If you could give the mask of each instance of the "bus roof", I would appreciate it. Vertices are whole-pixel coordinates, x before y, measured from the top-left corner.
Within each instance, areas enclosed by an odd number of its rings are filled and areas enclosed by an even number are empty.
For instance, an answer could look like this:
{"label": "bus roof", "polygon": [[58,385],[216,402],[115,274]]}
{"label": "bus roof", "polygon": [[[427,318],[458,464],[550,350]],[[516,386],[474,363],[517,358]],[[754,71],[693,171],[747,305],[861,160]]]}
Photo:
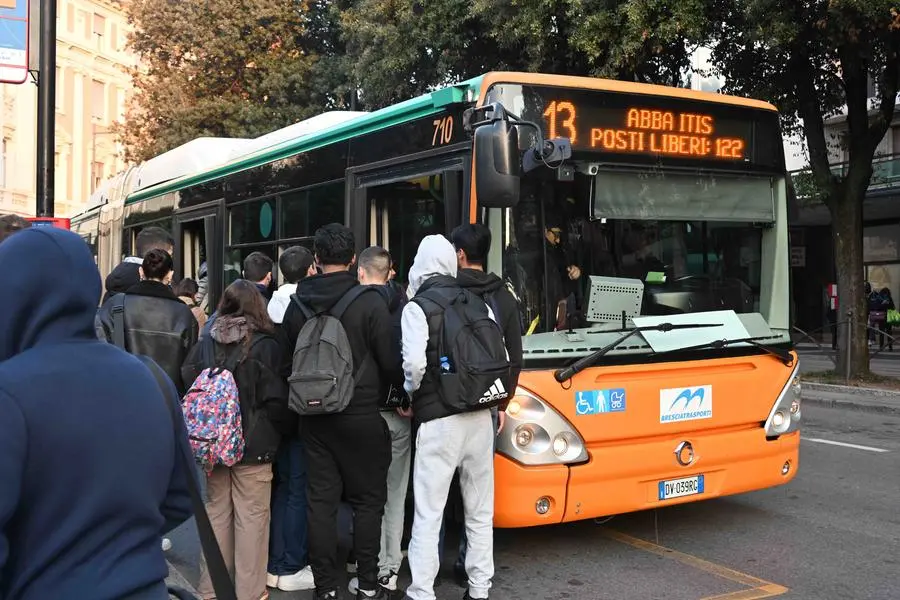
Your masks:
{"label": "bus roof", "polygon": [[532,84],[681,98],[774,111],[775,107],[768,103],[757,100],[680,88],[586,77],[510,72],[491,72],[370,113],[364,113],[337,111],[323,114],[265,135],[234,151],[228,160],[214,166],[149,186],[143,185],[126,199],[128,204],[203,183],[321,147],[436,113],[448,105],[463,101],[482,103],[489,86],[500,83]]}

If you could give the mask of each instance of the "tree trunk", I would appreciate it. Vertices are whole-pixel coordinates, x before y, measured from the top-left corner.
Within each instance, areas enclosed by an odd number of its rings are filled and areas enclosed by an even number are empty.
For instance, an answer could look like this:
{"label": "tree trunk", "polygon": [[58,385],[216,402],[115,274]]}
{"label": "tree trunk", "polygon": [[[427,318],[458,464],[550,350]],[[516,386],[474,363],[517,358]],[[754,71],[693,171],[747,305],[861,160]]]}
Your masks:
{"label": "tree trunk", "polygon": [[848,179],[839,188],[838,192],[829,204],[832,220],[832,228],[839,303],[837,318],[839,322],[847,322],[852,333],[848,354],[847,334],[849,329],[847,324],[838,327],[838,374],[847,375],[849,359],[849,377],[854,378],[868,373],[869,360],[867,339],[868,309],[868,300],[865,293],[865,282],[863,260],[863,202],[867,185]]}

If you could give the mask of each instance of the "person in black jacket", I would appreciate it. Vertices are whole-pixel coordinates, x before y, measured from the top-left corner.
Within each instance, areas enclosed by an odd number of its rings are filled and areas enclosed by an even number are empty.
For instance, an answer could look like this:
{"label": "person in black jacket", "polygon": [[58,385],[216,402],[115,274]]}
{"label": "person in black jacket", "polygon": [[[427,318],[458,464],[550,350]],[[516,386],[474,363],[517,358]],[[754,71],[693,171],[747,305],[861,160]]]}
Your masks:
{"label": "person in black jacket", "polygon": [[152,226],[143,228],[138,234],[136,240],[137,256],[126,257],[107,277],[105,281],[106,292],[103,298],[104,303],[113,296],[119,293],[124,293],[142,280],[140,269],[144,257],[152,250],[160,250],[172,255],[174,248],[174,243],[168,232],[160,227]]}
{"label": "person in black jacket", "polygon": [[[484,269],[490,249],[492,237],[489,228],[481,224],[466,224],[456,227],[451,234],[451,241],[456,249],[458,262],[457,281],[462,288],[468,289],[483,299],[491,309],[503,332],[510,363],[510,375],[511,391],[516,388],[523,361],[522,333],[518,302],[500,278],[492,273],[486,273]],[[463,587],[467,587],[468,578],[465,571],[465,563],[467,538],[464,526],[461,531],[458,557],[454,565],[454,572],[458,583]],[[498,432],[504,428],[508,399],[500,403],[495,414],[495,426]]]}
{"label": "person in black jacket", "polygon": [[[198,335],[198,324],[189,307],[179,300],[169,286],[173,271],[173,262],[171,256],[163,250],[155,249],[148,252],[140,268],[141,281],[131,287],[122,295],[115,295],[105,302],[98,313],[103,337],[110,342],[123,345],[123,349],[133,354],[149,356],[161,367],[178,387],[181,396],[186,389],[181,384],[181,367],[190,349],[196,342]],[[121,308],[124,331],[116,332],[116,314]]]}
{"label": "person in black jacket", "polygon": [[[191,352],[182,369],[182,376],[186,386],[191,385],[204,369],[221,365],[236,365],[232,371],[238,391],[245,448],[242,462],[232,467],[217,466],[208,475],[206,508],[226,562],[233,572],[238,599],[259,599],[265,597],[273,461],[283,436],[295,422],[287,406],[286,386],[277,371],[281,363],[280,346],[273,335],[275,327],[268,316],[264,300],[251,281],[237,280],[226,289],[218,308],[219,315],[210,332]],[[214,592],[205,564],[202,569],[199,591],[204,598]]]}
{"label": "person in black jacket", "polygon": [[[354,300],[343,314],[341,321],[350,342],[355,373],[355,390],[347,408],[341,413],[301,419],[301,432],[307,455],[309,552],[316,588],[316,600],[337,598],[340,576],[337,566],[337,510],[343,493],[354,511],[354,551],[358,564],[359,598],[384,598],[385,591],[378,585],[378,559],[382,516],[386,499],[386,477],[391,458],[390,432],[378,411],[386,381],[401,383],[400,358],[392,341],[392,328],[387,306],[374,291],[366,291]],[[334,223],[321,228],[315,233],[314,254],[323,273],[300,280],[295,298],[315,313],[328,312],[358,281],[349,271],[354,259],[355,240],[350,228]],[[292,371],[291,359],[300,331],[305,323],[304,313],[295,301],[286,310],[282,325],[285,343],[283,375],[288,376]]]}
{"label": "person in black jacket", "polygon": [[[389,386],[381,393],[386,402],[381,406],[380,414],[387,424],[391,435],[391,461],[387,476],[387,495],[381,529],[381,539],[379,559],[379,585],[391,593],[397,590],[398,575],[403,558],[401,545],[404,528],[404,516],[410,469],[411,427],[410,419],[412,415],[406,395],[399,387],[392,394]],[[380,294],[387,304],[392,320],[394,353],[397,357],[401,357],[401,314],[407,300],[405,295],[396,283],[389,280],[392,270],[391,254],[380,246],[370,246],[359,254],[357,274],[360,284],[370,286]],[[348,588],[352,594],[358,591],[358,577],[350,580]],[[407,400],[407,406],[397,406],[397,399]],[[393,401],[387,402],[389,395]]]}

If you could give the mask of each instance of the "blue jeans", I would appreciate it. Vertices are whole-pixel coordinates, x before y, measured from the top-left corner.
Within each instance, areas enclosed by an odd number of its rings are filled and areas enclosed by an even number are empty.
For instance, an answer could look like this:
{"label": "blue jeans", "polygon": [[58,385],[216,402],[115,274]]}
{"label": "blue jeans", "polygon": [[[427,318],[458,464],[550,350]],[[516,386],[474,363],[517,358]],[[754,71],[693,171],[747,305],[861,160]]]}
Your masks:
{"label": "blue jeans", "polygon": [[[464,571],[468,543],[465,525],[464,522],[461,527],[458,554],[454,564],[455,569]],[[443,558],[445,533],[446,525],[448,520],[445,515],[444,521],[442,523],[439,536],[439,556]],[[498,435],[499,419],[497,409],[491,409],[491,414],[495,435]],[[494,446],[496,449],[496,439]]]}
{"label": "blue jeans", "polygon": [[275,485],[273,490],[268,570],[270,574],[281,576],[294,574],[308,565],[307,498],[306,494],[307,478],[306,458],[302,441],[294,436],[280,448],[275,461]]}

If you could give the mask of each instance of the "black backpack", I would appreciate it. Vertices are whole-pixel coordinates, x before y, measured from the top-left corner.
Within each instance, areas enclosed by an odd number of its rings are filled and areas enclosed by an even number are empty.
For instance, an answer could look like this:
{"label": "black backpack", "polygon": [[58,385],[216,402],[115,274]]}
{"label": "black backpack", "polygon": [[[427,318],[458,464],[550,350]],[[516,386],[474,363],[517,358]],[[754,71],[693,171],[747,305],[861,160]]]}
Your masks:
{"label": "black backpack", "polygon": [[434,315],[436,311],[429,304],[436,305],[442,313],[441,332],[437,345],[438,364],[429,364],[427,368],[436,382],[441,401],[453,413],[467,412],[494,407],[509,397],[510,365],[501,328],[489,315],[487,306],[483,300],[468,290],[456,287],[431,288],[415,296],[412,301],[419,305],[427,316]]}

